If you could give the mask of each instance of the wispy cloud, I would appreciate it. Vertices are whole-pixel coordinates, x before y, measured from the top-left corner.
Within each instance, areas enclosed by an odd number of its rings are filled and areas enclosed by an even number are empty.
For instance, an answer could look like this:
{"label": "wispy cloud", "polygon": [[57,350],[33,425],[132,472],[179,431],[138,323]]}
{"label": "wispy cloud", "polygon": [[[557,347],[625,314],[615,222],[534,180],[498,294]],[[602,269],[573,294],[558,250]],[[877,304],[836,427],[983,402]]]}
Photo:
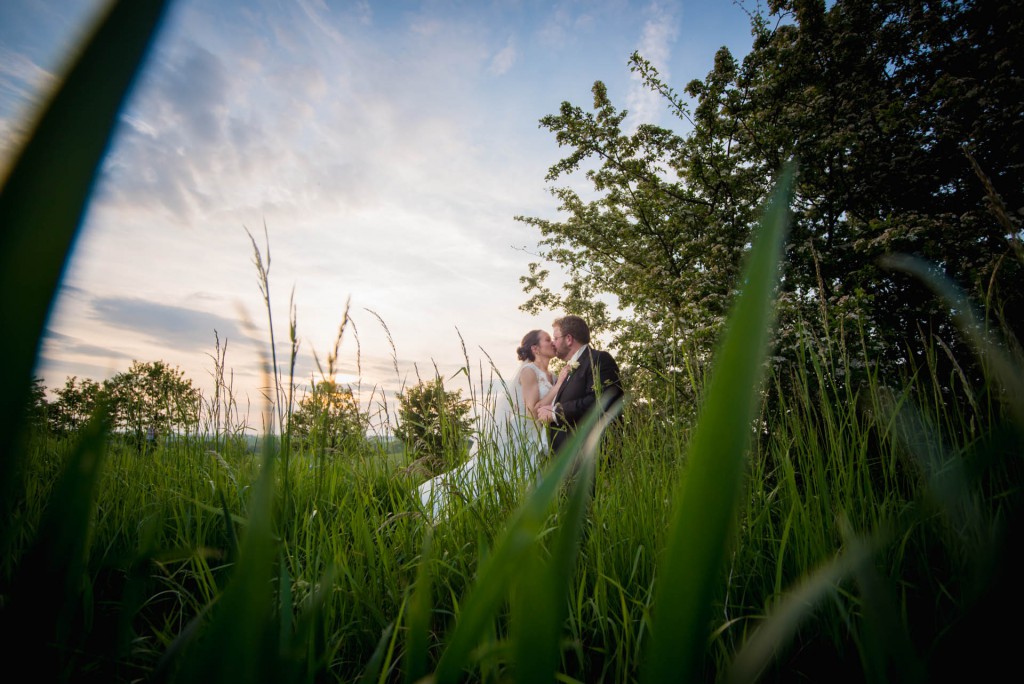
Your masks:
{"label": "wispy cloud", "polygon": [[128,354],[109,346],[102,346],[83,341],[79,338],[49,329],[44,332],[43,345],[43,356],[51,356],[57,353],[67,355],[85,356],[106,361],[123,360],[130,358]]}
{"label": "wispy cloud", "polygon": [[490,63],[489,68],[489,72],[493,75],[502,75],[509,71],[515,63],[517,58],[517,51],[514,36],[510,36],[502,49],[495,54]]}
{"label": "wispy cloud", "polygon": [[92,304],[93,316],[109,326],[138,332],[148,337],[151,344],[167,349],[175,349],[186,352],[209,348],[216,330],[221,340],[228,339],[238,340],[247,338],[234,320],[204,311],[154,302],[136,298],[106,297],[94,300]]}
{"label": "wispy cloud", "polygon": [[[645,20],[640,38],[636,48],[641,56],[651,62],[658,71],[662,81],[668,83],[671,79],[669,68],[671,58],[672,46],[678,34],[678,7],[660,0],[656,0],[644,9]],[[633,129],[642,123],[658,123],[664,104],[661,96],[651,91],[644,86],[638,74],[633,73],[631,77],[631,83],[627,98],[627,109],[631,112],[627,125]]]}
{"label": "wispy cloud", "polygon": [[35,94],[39,92],[50,92],[55,77],[23,54],[14,52],[0,46],[0,177],[2,177],[7,164],[26,139],[32,113],[35,105]]}
{"label": "wispy cloud", "polygon": [[[40,368],[46,367],[49,378],[43,378],[46,387],[53,391],[63,387],[66,381],[72,377],[82,380],[88,379],[98,382],[108,379],[117,373],[128,369],[128,363],[122,368],[100,363],[95,363],[70,357],[63,353],[59,355],[49,355],[44,352],[40,357]],[[171,365],[175,365],[173,361],[168,361]]]}
{"label": "wispy cloud", "polygon": [[30,59],[27,55],[0,46],[0,101],[27,103],[33,101],[36,92],[48,92],[52,87],[55,81],[54,75]]}

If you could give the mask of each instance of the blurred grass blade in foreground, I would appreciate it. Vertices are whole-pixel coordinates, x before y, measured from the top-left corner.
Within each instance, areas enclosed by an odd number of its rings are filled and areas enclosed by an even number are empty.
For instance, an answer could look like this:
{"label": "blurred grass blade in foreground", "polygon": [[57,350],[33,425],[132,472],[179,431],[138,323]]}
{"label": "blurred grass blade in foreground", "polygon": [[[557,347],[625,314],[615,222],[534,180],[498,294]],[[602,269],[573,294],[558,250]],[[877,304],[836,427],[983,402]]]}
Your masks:
{"label": "blurred grass blade in foreground", "polygon": [[572,475],[565,511],[559,515],[559,522],[549,558],[545,561],[535,553],[519,575],[512,605],[511,628],[514,654],[515,680],[519,682],[554,682],[560,664],[562,632],[568,611],[568,599],[586,516],[593,494],[598,446],[604,429],[622,409],[620,400],[610,411],[601,415],[600,422],[585,438],[579,458],[579,466]]}
{"label": "blurred grass blade in foreground", "polygon": [[919,279],[946,303],[950,309],[954,320],[972,345],[993,379],[1003,387],[1014,419],[1018,425],[1024,427],[1024,368],[1016,364],[985,324],[968,297],[951,281],[937,272],[936,268],[920,258],[902,254],[884,256],[880,263],[885,267],[905,272]]}
{"label": "blurred grass blade in foreground", "polygon": [[847,549],[806,577],[785,593],[766,618],[743,644],[730,666],[726,681],[730,684],[743,684],[756,681],[770,663],[794,637],[799,627],[823,600],[835,594],[838,585],[849,577],[862,565],[868,563],[877,550],[876,545],[860,539],[854,539]]}
{"label": "blurred grass blade in foreground", "polygon": [[421,555],[408,611],[408,635],[406,639],[405,666],[405,681],[409,684],[416,682],[427,673],[430,622],[432,607],[432,530],[428,529],[424,538]]}
{"label": "blurred grass blade in foreground", "polygon": [[5,359],[0,380],[0,415],[0,480],[5,481],[4,501],[15,477],[13,453],[44,327],[90,195],[98,169],[112,137],[119,113],[155,34],[165,8],[166,0],[124,0],[112,4],[41,114],[27,143],[16,157],[0,188],[0,320],[4,321],[5,333],[0,336],[0,358]]}
{"label": "blurred grass blade in foreground", "polygon": [[7,662],[31,663],[36,681],[59,681],[67,677],[73,669],[75,656],[85,636],[77,626],[90,608],[82,593],[90,589],[86,568],[90,530],[93,520],[109,428],[107,411],[101,407],[86,426],[49,498],[34,541],[20,561],[10,585],[4,588],[5,604],[0,604],[0,653],[8,655]]}
{"label": "blurred grass blade in foreground", "polygon": [[724,340],[716,356],[711,381],[689,448],[682,478],[673,499],[675,506],[668,533],[665,553],[658,567],[652,615],[652,642],[641,672],[645,682],[694,681],[706,648],[709,619],[723,561],[731,536],[767,351],[784,238],[789,220],[789,204],[795,170],[792,164],[785,165],[756,233],[743,275],[740,294],[728,321]]}
{"label": "blurred grass blade in foreground", "polygon": [[[490,555],[481,562],[477,580],[468,591],[456,624],[446,642],[446,647],[437,665],[434,680],[438,684],[460,681],[473,660],[473,652],[523,567],[533,563],[539,563],[537,538],[563,483],[580,457],[585,448],[589,451],[596,448],[597,440],[588,439],[590,434],[604,427],[601,412],[595,407],[582,423],[573,437],[553,459],[542,479],[528,495],[509,521]],[[539,588],[543,595],[549,595],[550,589]],[[549,575],[549,579],[554,580],[555,575]],[[584,479],[577,475],[578,482]]]}

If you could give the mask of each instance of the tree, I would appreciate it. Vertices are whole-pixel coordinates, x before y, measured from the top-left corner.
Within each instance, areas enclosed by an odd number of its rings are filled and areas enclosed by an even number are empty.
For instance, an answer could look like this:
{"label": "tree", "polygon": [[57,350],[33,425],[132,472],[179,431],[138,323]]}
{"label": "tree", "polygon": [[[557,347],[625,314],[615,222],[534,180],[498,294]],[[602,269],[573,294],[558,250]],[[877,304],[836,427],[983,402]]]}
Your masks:
{"label": "tree", "polygon": [[336,381],[324,379],[314,384],[312,392],[301,399],[297,409],[291,416],[290,422],[293,438],[297,437],[301,443],[320,452],[327,450],[337,453],[345,445],[361,443],[364,438],[364,421],[357,401],[350,387],[339,385]]}
{"label": "tree", "polygon": [[102,386],[88,378],[78,379],[76,375],[66,378],[65,385],[55,391],[57,398],[51,408],[49,416],[51,428],[56,435],[66,436],[76,433],[88,421],[98,408],[103,396]]}
{"label": "tree", "polygon": [[[679,380],[711,358],[758,212],[784,160],[797,158],[799,173],[781,297],[779,358],[792,360],[800,343],[868,345],[872,355],[889,368],[922,357],[936,335],[956,354],[959,346],[948,315],[918,282],[880,267],[878,257],[894,251],[918,254],[945,271],[1019,336],[1024,325],[1024,294],[1017,284],[1024,275],[1020,217],[1024,210],[1024,82],[1016,38],[1024,27],[1024,11],[1019,3],[942,1],[931,3],[838,0],[827,10],[819,0],[774,0],[769,17],[752,16],[753,47],[741,64],[721,48],[707,77],[687,84],[684,98],[661,80],[655,67],[635,53],[630,66],[690,131],[684,134],[648,124],[623,132],[626,112],[615,109],[602,82],[594,83],[593,113],[564,102],[558,114],[540,120],[569,153],[549,170],[546,180],[552,183],[590,164],[585,176],[598,198],[586,201],[572,188],[553,187],[565,219],[518,218],[541,231],[542,258],[561,267],[569,280],[561,295],[546,287],[547,272],[536,262],[522,279],[528,313],[553,308],[588,315],[610,332],[635,390],[650,393],[667,382],[686,392],[699,383]],[[612,318],[597,297],[611,294],[626,314]]]}
{"label": "tree", "polygon": [[26,407],[26,413],[25,417],[26,423],[31,429],[46,431],[49,427],[49,418],[51,411],[51,407],[46,398],[46,388],[41,378],[37,377],[33,379],[30,391],[29,401]]}
{"label": "tree", "polygon": [[[602,83],[593,86],[595,115],[564,102],[559,115],[542,118],[541,125],[555,132],[558,143],[574,151],[548,171],[548,182],[576,171],[587,158],[596,158],[600,166],[585,173],[600,198],[586,203],[572,188],[553,189],[569,219],[560,222],[517,216],[542,232],[543,257],[566,268],[568,280],[564,295],[555,294],[543,285],[548,273],[532,263],[530,275],[522,279],[526,291],[535,293],[523,308],[533,314],[546,307],[587,316],[596,332],[606,328],[615,333],[614,344],[634,377],[631,386],[641,389],[664,370],[682,370],[678,345],[682,341],[703,352],[711,348],[728,306],[757,195],[750,188],[741,193],[739,180],[717,169],[709,180],[714,145],[705,140],[707,135],[684,138],[666,129],[644,124],[629,136],[620,129],[627,112],[615,110]],[[591,303],[598,294],[612,294],[631,317],[611,320],[604,305]],[[720,54],[715,82],[722,81],[732,72],[731,59]],[[688,157],[701,161],[689,168],[682,164]]]}
{"label": "tree", "polygon": [[104,392],[109,399],[114,427],[128,435],[140,449],[150,428],[158,435],[166,435],[173,432],[193,430],[197,427],[200,402],[199,392],[177,367],[172,368],[162,361],[143,363],[134,360],[128,371],[120,373],[104,383]]}
{"label": "tree", "polygon": [[463,400],[461,390],[445,391],[442,378],[438,377],[431,381],[422,381],[398,395],[399,405],[399,419],[395,434],[418,456],[425,457],[436,467],[450,468],[457,465],[465,440],[471,429],[470,406],[468,400]]}
{"label": "tree", "polygon": [[[899,361],[908,342],[911,362],[924,355],[930,340],[938,337],[955,351],[960,344],[947,313],[939,309],[930,293],[916,281],[879,267],[879,256],[894,252],[914,253],[933,263],[1020,333],[1024,300],[1017,284],[1024,273],[1018,208],[1024,206],[1024,62],[1015,46],[1024,22],[1024,9],[986,0],[969,3],[949,1],[929,3],[846,0],[825,11],[822,2],[776,2],[774,8],[795,21],[772,32],[761,26],[744,86],[750,95],[740,116],[748,122],[752,143],[798,157],[801,169],[786,292],[837,314],[839,322],[864,323],[878,359],[891,363]],[[1013,209],[1016,219],[994,213],[984,176]]]}

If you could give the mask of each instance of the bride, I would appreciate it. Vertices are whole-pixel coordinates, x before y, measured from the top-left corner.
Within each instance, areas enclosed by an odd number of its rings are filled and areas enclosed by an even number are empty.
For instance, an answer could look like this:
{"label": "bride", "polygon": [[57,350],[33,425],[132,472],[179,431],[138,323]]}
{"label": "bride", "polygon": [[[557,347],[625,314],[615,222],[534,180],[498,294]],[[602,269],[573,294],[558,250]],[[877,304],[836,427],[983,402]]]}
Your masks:
{"label": "bride", "polygon": [[[418,489],[420,501],[433,520],[444,516],[452,499],[478,500],[489,484],[500,480],[508,482],[537,475],[541,458],[548,450],[545,426],[536,419],[538,409],[552,403],[567,372],[561,373],[556,381],[547,368],[556,354],[555,345],[549,333],[542,330],[532,330],[525,335],[517,351],[520,365],[496,401],[493,413],[486,410],[468,460],[457,468],[434,477],[421,484]],[[486,443],[485,448],[480,450],[481,436]],[[486,448],[493,443],[493,449]]]}

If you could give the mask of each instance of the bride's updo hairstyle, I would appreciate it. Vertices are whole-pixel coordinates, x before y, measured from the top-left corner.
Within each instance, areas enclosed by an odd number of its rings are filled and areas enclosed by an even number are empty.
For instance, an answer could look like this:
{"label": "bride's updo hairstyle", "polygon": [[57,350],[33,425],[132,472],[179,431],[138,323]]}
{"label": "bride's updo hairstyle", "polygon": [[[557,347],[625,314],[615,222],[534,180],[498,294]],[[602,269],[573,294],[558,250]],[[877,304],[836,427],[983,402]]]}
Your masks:
{"label": "bride's updo hairstyle", "polygon": [[541,330],[532,330],[523,337],[521,344],[517,349],[517,358],[521,361],[532,361],[536,359],[531,347],[540,343]]}

